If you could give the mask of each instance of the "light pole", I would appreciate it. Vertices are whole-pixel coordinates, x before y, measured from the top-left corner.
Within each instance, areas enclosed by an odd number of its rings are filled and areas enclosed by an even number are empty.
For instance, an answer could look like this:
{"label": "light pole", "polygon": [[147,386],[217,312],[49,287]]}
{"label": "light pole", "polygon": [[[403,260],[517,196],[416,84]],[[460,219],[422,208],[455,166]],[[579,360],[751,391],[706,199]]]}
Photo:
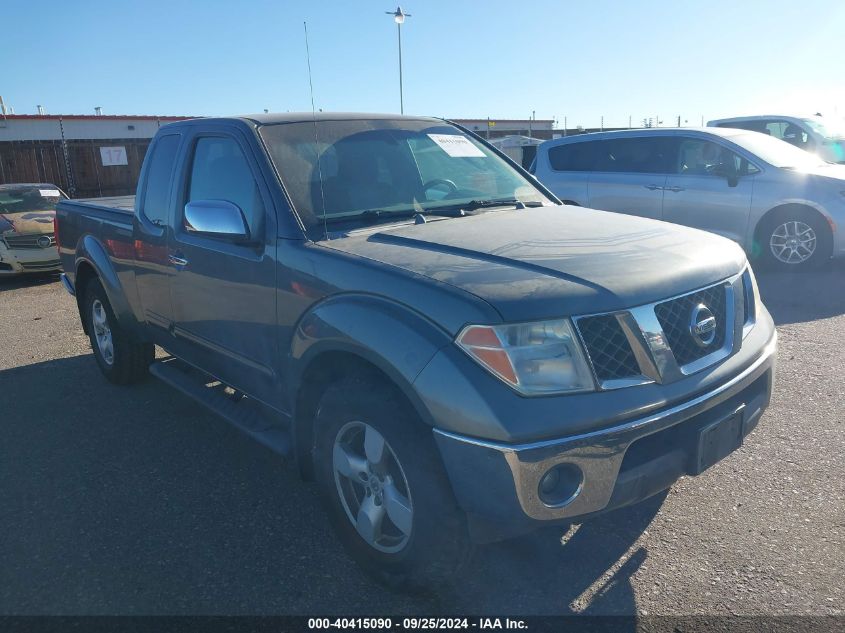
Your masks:
{"label": "light pole", "polygon": [[411,17],[411,14],[404,13],[400,6],[397,6],[396,11],[387,11],[385,13],[393,16],[397,26],[398,41],[399,61],[399,76],[400,98],[400,114],[404,114],[403,91],[402,58],[401,33],[401,27],[404,22],[406,17]]}

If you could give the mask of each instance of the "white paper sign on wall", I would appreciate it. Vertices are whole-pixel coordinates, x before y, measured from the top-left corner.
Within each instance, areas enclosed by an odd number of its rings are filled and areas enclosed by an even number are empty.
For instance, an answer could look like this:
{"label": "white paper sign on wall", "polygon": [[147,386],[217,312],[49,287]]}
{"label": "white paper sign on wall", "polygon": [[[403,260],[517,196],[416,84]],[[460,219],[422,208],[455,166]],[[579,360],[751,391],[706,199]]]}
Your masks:
{"label": "white paper sign on wall", "polygon": [[114,147],[100,147],[101,160],[103,166],[128,165],[126,150],[125,146],[116,146]]}

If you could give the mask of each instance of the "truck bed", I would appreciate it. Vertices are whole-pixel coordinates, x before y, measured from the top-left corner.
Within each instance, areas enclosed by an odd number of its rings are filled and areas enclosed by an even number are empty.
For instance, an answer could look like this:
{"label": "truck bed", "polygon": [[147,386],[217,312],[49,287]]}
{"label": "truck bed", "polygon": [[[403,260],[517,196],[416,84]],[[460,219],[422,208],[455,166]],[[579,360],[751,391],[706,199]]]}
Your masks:
{"label": "truck bed", "polygon": [[123,196],[89,199],[63,200],[57,205],[56,212],[60,235],[58,240],[60,244],[59,254],[64,270],[69,274],[70,280],[74,281],[77,258],[83,256],[90,259],[96,256],[88,250],[96,247],[88,242],[95,242],[105,249],[107,256],[113,260],[130,261],[134,259],[133,222],[135,196]]}
{"label": "truck bed", "polygon": [[126,196],[102,197],[98,198],[76,199],[69,202],[82,206],[96,208],[101,208],[120,211],[130,214],[134,212],[135,199],[136,195],[128,195]]}

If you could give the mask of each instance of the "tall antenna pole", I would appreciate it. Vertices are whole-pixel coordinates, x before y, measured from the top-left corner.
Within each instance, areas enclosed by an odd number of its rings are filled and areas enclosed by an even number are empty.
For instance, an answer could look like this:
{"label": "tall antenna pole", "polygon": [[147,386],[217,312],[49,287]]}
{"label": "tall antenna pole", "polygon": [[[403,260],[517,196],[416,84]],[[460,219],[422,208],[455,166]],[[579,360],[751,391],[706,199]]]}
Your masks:
{"label": "tall antenna pole", "polygon": [[310,96],[312,108],[312,115],[316,123],[316,116],[315,114],[316,110],[315,105],[310,58],[310,52],[307,27],[307,22],[303,21],[305,40],[307,65],[309,82]]}
{"label": "tall antenna pole", "polygon": [[317,121],[313,87],[307,26],[307,22],[303,22],[305,37],[306,53],[309,83],[312,111],[312,117],[314,132],[314,141],[315,157],[317,164],[320,187],[323,225],[325,237],[328,239],[325,198],[321,165],[321,156],[319,147]]}

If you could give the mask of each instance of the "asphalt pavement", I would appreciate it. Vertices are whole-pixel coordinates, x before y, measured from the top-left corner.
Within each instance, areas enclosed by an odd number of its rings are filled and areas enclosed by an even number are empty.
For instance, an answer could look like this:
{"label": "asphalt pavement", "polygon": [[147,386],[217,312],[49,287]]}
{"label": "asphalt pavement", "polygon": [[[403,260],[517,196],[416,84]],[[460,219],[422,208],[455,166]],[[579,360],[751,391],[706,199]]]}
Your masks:
{"label": "asphalt pavement", "polygon": [[100,375],[79,324],[75,304],[54,276],[0,281],[0,614],[518,614],[844,614],[845,602],[845,264],[839,262],[818,273],[760,275],[763,297],[778,324],[780,339],[778,379],[771,408],[741,449],[697,478],[682,478],[667,495],[565,530],[553,529],[481,548],[465,572],[430,595],[411,597],[386,591],[372,583],[345,554],[329,528],[313,484],[303,483],[279,458],[154,378],[131,388],[112,386]]}

